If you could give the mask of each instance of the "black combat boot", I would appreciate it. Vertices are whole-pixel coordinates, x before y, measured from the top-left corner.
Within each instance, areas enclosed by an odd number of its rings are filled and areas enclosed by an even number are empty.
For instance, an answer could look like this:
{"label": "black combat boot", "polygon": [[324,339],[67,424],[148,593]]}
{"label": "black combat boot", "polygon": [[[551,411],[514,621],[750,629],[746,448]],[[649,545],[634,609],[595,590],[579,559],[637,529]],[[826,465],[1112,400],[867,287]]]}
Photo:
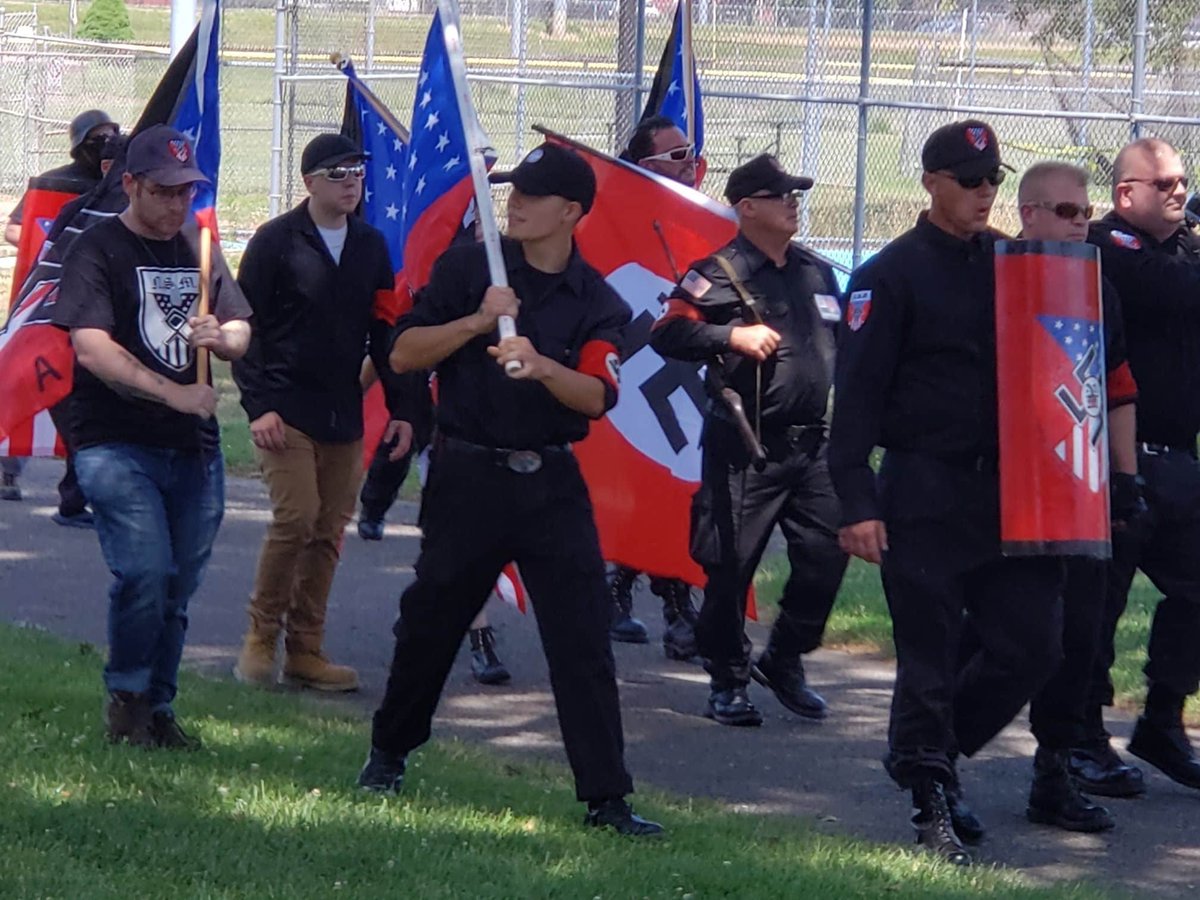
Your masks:
{"label": "black combat boot", "polygon": [[1039,746],[1034,757],[1034,771],[1026,817],[1033,823],[1051,825],[1070,831],[1089,833],[1109,830],[1116,824],[1106,809],[1090,802],[1079,790],[1068,771],[1069,750],[1053,750]]}
{"label": "black combat boot", "polygon": [[1188,737],[1182,719],[1185,698],[1160,685],[1152,685],[1148,693],[1145,712],[1138,720],[1128,745],[1129,752],[1154,766],[1177,783],[1195,789],[1200,789],[1200,760],[1196,756]]}
{"label": "black combat boot", "polygon": [[800,653],[793,640],[788,637],[787,627],[781,614],[770,634],[766,649],[751,669],[750,673],[754,680],[771,690],[782,704],[792,712],[810,720],[823,720],[828,714],[827,704],[817,692],[808,687]]}
{"label": "black combat boot", "polygon": [[971,866],[971,858],[954,829],[950,813],[942,785],[931,778],[925,778],[912,787],[913,806],[912,823],[917,832],[916,843],[952,865],[961,866]]}
{"label": "black combat boot", "polygon": [[632,616],[632,590],[638,574],[635,570],[619,565],[608,577],[608,583],[613,602],[610,630],[610,639],[614,641],[641,644],[648,643],[649,639],[645,624]]}
{"label": "black combat boot", "polygon": [[368,758],[358,776],[357,783],[363,789],[378,793],[398,793],[401,789],[406,768],[406,754],[389,752],[372,746]]}
{"label": "black combat boot", "polygon": [[682,580],[651,578],[651,592],[662,599],[665,629],[663,637],[664,654],[670,659],[681,661],[692,660],[697,654],[695,629],[698,613],[691,601],[690,587]]}
{"label": "black combat boot", "polygon": [[985,826],[967,803],[957,769],[957,754],[952,754],[950,760],[953,771],[951,776],[943,787],[955,832],[964,843],[979,844],[986,835]]}
{"label": "black combat boot", "polygon": [[490,625],[477,629],[470,629],[469,634],[472,674],[476,681],[485,685],[498,685],[506,683],[511,679],[511,675],[498,656],[495,649],[496,644],[494,631]]}
{"label": "black combat boot", "polygon": [[637,837],[654,837],[664,834],[664,828],[659,824],[645,819],[634,813],[629,803],[622,798],[617,798],[609,800],[589,802],[584,822],[585,826],[599,828],[611,828],[623,835]]}

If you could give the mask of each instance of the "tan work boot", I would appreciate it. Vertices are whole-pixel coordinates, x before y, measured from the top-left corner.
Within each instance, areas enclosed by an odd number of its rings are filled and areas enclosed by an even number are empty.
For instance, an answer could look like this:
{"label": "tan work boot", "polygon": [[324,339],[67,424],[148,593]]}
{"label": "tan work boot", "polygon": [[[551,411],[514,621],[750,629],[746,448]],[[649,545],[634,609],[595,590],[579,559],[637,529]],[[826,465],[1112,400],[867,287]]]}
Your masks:
{"label": "tan work boot", "polygon": [[337,665],[330,662],[320,650],[314,651],[306,649],[297,651],[289,648],[279,682],[290,686],[330,692],[348,692],[357,690],[360,686],[357,674],[353,667]]}
{"label": "tan work boot", "polygon": [[252,626],[245,636],[243,646],[234,669],[234,676],[239,682],[264,686],[269,686],[275,683],[277,631],[272,634]]}

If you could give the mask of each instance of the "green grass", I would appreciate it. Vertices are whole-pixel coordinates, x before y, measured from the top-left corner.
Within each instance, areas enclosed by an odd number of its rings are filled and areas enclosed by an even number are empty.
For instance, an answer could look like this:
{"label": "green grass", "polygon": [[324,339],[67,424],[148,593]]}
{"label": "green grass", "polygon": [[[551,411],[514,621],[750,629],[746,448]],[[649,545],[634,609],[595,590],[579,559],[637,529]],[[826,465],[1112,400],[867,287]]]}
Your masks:
{"label": "green grass", "polygon": [[[879,654],[891,658],[895,654],[890,619],[876,567],[854,559],[848,569],[827,628],[825,641],[827,645]],[[1145,664],[1151,619],[1160,595],[1143,575],[1139,574],[1135,579],[1126,611],[1119,624],[1116,637],[1117,658],[1111,671],[1119,706],[1134,708],[1144,699],[1145,687],[1142,669]],[[786,556],[778,552],[765,558],[756,575],[755,582],[760,608],[766,618],[773,619],[788,571]],[[1189,698],[1186,712],[1189,722],[1200,725],[1200,695]]]}
{"label": "green grass", "polygon": [[0,798],[0,896],[7,898],[235,898],[382,897],[447,898],[621,897],[694,898],[745,896],[749,884],[755,897],[804,897],[1091,898],[1103,896],[1094,885],[1032,888],[1015,873],[987,868],[959,871],[901,849],[823,835],[784,817],[732,815],[712,803],[648,792],[638,795],[638,810],[667,824],[670,837],[651,843],[586,831],[566,773],[557,766],[498,759],[469,746],[437,741],[413,756],[403,796],[385,799],[358,792],[352,784],[369,739],[365,714],[343,715],[340,707],[184,675],[179,712],[206,743],[201,753],[181,754],[108,746],[101,738],[101,658],[90,645],[72,645],[40,633],[0,626]]}

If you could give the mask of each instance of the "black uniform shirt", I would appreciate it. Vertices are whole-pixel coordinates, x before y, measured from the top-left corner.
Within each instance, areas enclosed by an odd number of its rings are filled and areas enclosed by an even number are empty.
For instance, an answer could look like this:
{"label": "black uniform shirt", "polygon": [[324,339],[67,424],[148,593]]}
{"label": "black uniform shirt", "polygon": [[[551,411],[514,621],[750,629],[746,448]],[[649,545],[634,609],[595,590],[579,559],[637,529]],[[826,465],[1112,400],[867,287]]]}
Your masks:
{"label": "black uniform shirt", "polygon": [[[502,244],[509,282],[522,304],[516,322],[518,334],[528,338],[539,354],[601,380],[606,390],[606,411],[617,399],[621,329],[631,320],[631,309],[575,250],[564,273],[551,274],[537,271],[526,262],[519,243],[505,239]],[[531,449],[580,441],[588,434],[588,417],[565,406],[541,383],[510,378],[486,350],[499,340],[495,333],[475,337],[437,365],[437,426],[443,434],[481,445],[500,448]],[[476,312],[490,283],[485,249],[480,243],[449,248],[435,263],[429,284],[418,293],[412,311],[402,316],[395,327],[397,335],[410,328],[440,326]]]}
{"label": "black uniform shirt", "polygon": [[994,234],[984,233],[964,242],[930,223],[923,212],[915,227],[887,245],[853,274],[847,293],[846,311],[839,332],[834,401],[834,415],[829,454],[831,472],[847,524],[879,518],[874,475],[867,461],[874,447],[924,452],[943,457],[998,454],[994,302]]}
{"label": "black uniform shirt", "polygon": [[1125,342],[1138,396],[1137,428],[1139,441],[1193,448],[1200,425],[1200,241],[1183,226],[1162,243],[1111,213],[1091,226],[1088,240],[1100,248],[1103,274],[1118,290],[1125,328]]}
{"label": "black uniform shirt", "polygon": [[[765,431],[821,421],[826,411],[833,370],[833,337],[824,321],[836,322],[839,315],[837,282],[829,265],[797,244],[789,244],[784,267],[778,267],[741,233],[717,253],[730,261],[765,323],[782,336],[776,352],[762,363],[762,423]],[[749,420],[754,421],[757,389],[756,362],[730,350],[730,336],[735,326],[757,324],[757,318],[745,305],[724,269],[711,257],[693,263],[670,297],[662,317],[655,323],[650,344],[661,356],[687,360],[710,360],[708,388],[711,397],[718,388],[713,379],[713,357],[724,353],[725,381],[740,394]]]}

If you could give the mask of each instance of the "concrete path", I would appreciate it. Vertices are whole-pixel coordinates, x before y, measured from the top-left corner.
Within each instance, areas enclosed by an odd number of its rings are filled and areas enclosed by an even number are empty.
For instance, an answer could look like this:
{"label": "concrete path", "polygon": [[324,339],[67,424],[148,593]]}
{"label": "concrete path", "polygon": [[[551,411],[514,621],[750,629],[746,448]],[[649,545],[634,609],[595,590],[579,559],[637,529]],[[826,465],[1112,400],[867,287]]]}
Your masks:
{"label": "concrete path", "polygon": [[[831,703],[831,719],[815,726],[785,712],[768,692],[753,685],[752,696],[768,717],[762,729],[730,729],[701,718],[707,685],[700,667],[666,661],[657,642],[647,646],[615,645],[630,766],[636,780],[681,794],[716,798],[742,814],[779,813],[801,817],[820,828],[884,842],[909,842],[908,798],[888,781],[881,767],[894,666],[887,661],[831,650],[817,651],[807,664],[811,680]],[[1146,799],[1109,802],[1119,827],[1108,835],[1086,836],[1031,826],[1023,819],[1033,745],[1023,718],[961,770],[969,798],[991,831],[976,858],[1020,869],[1038,883],[1088,878],[1147,896],[1200,897],[1200,795],[1151,772]],[[105,591],[109,578],[93,532],[58,527],[50,521],[61,463],[33,460],[22,479],[23,503],[0,502],[0,617],[8,621],[38,623],[68,638],[104,645]],[[464,651],[453,670],[436,727],[438,733],[488,745],[503,753],[564,760],[535,625],[510,608],[494,603],[489,609],[500,636],[502,657],[515,675],[507,688],[480,688],[471,679]],[[363,692],[344,701],[370,712],[381,693],[392,648],[391,628],[399,594],[410,579],[420,536],[411,524],[389,524],[384,542],[366,544],[350,531],[331,600],[327,649],[334,660],[355,664],[364,682]],[[223,676],[231,670],[245,622],[244,609],[268,512],[263,485],[251,479],[229,479],[226,517],[206,580],[193,604],[187,658],[190,665]],[[662,628],[656,598],[643,591],[635,605],[657,641]],[[1112,724],[1122,747],[1132,725],[1129,716],[1117,715]],[[413,523],[416,509],[403,503],[391,515],[396,522]],[[751,624],[750,637],[761,644],[763,630]]]}

